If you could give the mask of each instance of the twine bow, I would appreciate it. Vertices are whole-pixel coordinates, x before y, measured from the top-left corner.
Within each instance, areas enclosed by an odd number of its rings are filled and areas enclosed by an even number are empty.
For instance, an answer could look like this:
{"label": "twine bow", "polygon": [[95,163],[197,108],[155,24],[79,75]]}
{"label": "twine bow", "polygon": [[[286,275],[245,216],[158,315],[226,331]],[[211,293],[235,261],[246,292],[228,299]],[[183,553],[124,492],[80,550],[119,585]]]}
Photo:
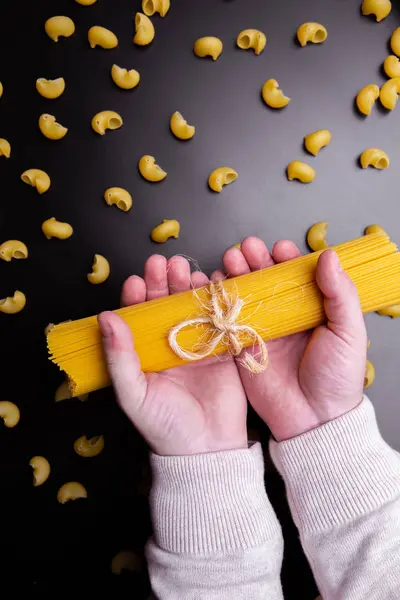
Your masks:
{"label": "twine bow", "polygon": [[[262,373],[268,367],[268,351],[265,343],[259,334],[250,326],[236,323],[245,302],[239,298],[231,298],[224,288],[222,282],[210,283],[210,290],[211,300],[207,309],[208,315],[186,320],[175,326],[169,333],[168,339],[171,349],[181,358],[187,361],[193,361],[202,359],[210,355],[220,343],[224,342],[229,353],[233,356],[238,356],[242,350],[246,341],[252,340],[254,345],[259,344],[259,352],[255,355],[246,352],[238,362],[254,374]],[[213,331],[210,339],[196,352],[183,349],[177,341],[177,337],[180,331],[186,327],[207,324],[212,326]]]}

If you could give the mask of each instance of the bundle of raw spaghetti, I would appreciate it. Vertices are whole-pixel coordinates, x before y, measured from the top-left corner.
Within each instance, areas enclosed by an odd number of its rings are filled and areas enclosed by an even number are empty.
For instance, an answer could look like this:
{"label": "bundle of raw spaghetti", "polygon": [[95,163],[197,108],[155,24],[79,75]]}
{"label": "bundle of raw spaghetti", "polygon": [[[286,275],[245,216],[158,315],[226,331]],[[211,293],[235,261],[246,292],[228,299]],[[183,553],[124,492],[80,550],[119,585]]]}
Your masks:
{"label": "bundle of raw spaghetti", "polygon": [[[135,345],[144,371],[161,371],[210,354],[219,354],[229,351],[236,356],[243,347],[254,345],[263,339],[269,340],[313,328],[325,322],[322,297],[315,282],[315,270],[320,251],[250,274],[224,281],[221,286],[211,286],[174,295],[115,311],[128,323],[134,335]],[[363,312],[374,311],[400,302],[400,253],[386,235],[371,234],[335,247],[343,267],[357,287]],[[47,335],[50,358],[68,375],[73,395],[80,395],[106,386],[110,383],[102,351],[101,338],[96,316],[56,325]],[[267,364],[268,356],[262,343],[261,352],[244,357],[245,366],[255,372],[263,370]]]}

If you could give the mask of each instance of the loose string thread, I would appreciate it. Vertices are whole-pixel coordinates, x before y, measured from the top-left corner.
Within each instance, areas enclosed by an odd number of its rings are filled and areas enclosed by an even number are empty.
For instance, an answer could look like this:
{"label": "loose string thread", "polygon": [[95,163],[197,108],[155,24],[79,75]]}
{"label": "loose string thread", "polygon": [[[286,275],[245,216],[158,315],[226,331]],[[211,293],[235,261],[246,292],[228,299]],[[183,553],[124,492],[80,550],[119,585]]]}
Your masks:
{"label": "loose string thread", "polygon": [[[210,355],[221,342],[226,344],[228,352],[233,356],[238,356],[243,349],[245,340],[253,339],[253,346],[258,344],[259,350],[256,356],[246,352],[243,357],[238,360],[240,364],[254,374],[258,374],[266,370],[268,366],[268,351],[265,343],[257,331],[248,325],[236,323],[245,301],[237,297],[232,299],[226,291],[221,281],[210,284],[210,293],[211,297],[209,305],[205,307],[208,313],[207,315],[183,321],[170,330],[168,337],[170,347],[182,360],[191,361],[203,359]],[[211,337],[197,352],[183,349],[177,340],[178,333],[188,326],[196,326],[208,323],[213,329]]]}

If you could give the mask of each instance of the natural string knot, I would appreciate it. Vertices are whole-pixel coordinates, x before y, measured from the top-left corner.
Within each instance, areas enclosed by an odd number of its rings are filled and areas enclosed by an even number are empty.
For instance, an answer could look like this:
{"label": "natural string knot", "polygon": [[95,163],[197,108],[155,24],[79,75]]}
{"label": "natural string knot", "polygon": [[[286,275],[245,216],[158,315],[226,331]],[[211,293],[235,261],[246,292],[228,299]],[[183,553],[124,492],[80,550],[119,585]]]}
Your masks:
{"label": "natural string knot", "polygon": [[[254,346],[258,344],[259,350],[256,354],[246,353],[238,362],[254,374],[262,373],[268,367],[268,353],[266,345],[262,338],[252,327],[237,323],[244,301],[239,298],[231,298],[221,282],[210,283],[210,291],[211,299],[209,304],[206,308],[208,314],[197,318],[185,320],[170,330],[168,338],[171,349],[182,359],[188,361],[200,360],[210,355],[221,342],[225,344],[229,353],[233,356],[238,356],[245,345],[249,347],[249,339]],[[195,325],[208,324],[212,326],[213,331],[210,339],[196,352],[183,349],[177,341],[177,335],[183,328]]]}

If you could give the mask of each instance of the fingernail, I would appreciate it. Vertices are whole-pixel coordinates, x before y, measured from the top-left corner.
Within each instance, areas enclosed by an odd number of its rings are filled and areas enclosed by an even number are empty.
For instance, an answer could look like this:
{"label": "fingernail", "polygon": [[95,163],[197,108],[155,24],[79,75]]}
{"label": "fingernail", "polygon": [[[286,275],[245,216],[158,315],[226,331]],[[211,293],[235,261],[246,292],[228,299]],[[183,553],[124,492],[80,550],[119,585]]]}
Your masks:
{"label": "fingernail", "polygon": [[335,251],[336,263],[336,269],[339,273],[343,271],[343,269],[341,265],[340,260],[338,256]]}
{"label": "fingernail", "polygon": [[101,313],[98,317],[98,323],[103,337],[108,338],[112,337],[114,334],[114,330],[108,319],[106,314],[105,313]]}

